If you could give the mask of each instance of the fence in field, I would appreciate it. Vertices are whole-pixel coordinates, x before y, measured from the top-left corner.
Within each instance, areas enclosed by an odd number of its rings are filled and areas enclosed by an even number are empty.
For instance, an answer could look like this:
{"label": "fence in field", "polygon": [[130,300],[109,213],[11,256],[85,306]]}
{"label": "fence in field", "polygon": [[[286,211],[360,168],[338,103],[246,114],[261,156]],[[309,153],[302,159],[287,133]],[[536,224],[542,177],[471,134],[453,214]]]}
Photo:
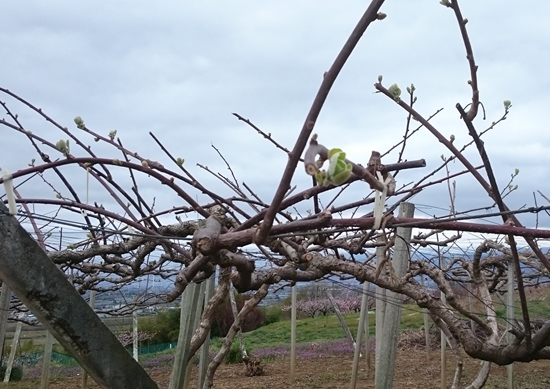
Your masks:
{"label": "fence in field", "polygon": [[[36,352],[32,352],[24,353],[15,358],[15,363],[13,365],[20,366],[34,367],[42,363],[44,352],[42,351],[38,351]],[[169,343],[146,345],[140,346],[139,351],[139,355],[144,355],[158,353],[170,349],[176,348],[177,343],[175,342]],[[52,351],[51,358],[51,362],[53,366],[78,366],[76,360],[69,355],[60,352]],[[127,352],[132,353],[132,347],[129,347]]]}

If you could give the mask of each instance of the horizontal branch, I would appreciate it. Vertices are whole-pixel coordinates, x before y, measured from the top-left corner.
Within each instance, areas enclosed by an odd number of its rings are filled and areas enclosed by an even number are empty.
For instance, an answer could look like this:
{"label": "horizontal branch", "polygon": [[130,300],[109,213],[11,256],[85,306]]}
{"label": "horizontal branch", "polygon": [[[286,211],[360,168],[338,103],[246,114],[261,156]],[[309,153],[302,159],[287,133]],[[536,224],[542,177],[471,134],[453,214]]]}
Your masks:
{"label": "horizontal branch", "polygon": [[[471,222],[443,221],[435,219],[397,218],[393,218],[386,223],[386,228],[391,228],[405,225],[409,227],[414,227],[424,229],[439,229],[463,232],[470,232],[500,234],[511,234],[515,236],[519,236],[533,238],[550,238],[550,230],[534,229],[506,225],[480,224]],[[312,230],[319,228],[347,228],[370,229],[373,227],[375,218],[333,219],[329,217],[325,217],[311,220],[301,220],[273,226],[270,236],[275,237],[279,234],[283,234],[295,232],[302,232]],[[243,231],[229,232],[219,236],[216,249],[238,247],[253,243],[253,236],[255,229],[250,229]],[[316,234],[320,234],[317,230]]]}
{"label": "horizontal branch", "polygon": [[[281,211],[303,200],[308,199],[316,195],[330,190],[337,187],[331,184],[327,186],[314,186],[287,198],[282,202],[279,211]],[[399,163],[385,165],[384,172],[391,172],[415,168],[421,168],[426,166],[426,162],[423,158],[419,160],[416,160]],[[261,221],[268,209],[266,208],[238,227],[237,227],[236,231],[245,230],[255,225]],[[352,174],[350,178],[345,182],[348,184],[363,179],[360,176]]]}

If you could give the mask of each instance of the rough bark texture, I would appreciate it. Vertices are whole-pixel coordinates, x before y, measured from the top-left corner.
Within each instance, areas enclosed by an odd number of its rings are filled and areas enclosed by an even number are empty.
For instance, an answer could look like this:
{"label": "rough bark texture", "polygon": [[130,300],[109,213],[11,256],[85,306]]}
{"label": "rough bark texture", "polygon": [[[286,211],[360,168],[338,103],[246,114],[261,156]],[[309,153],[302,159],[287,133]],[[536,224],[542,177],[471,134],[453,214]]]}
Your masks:
{"label": "rough bark texture", "polygon": [[77,292],[64,275],[48,257],[29,234],[19,225],[13,216],[8,216],[6,207],[0,203],[0,277],[18,297],[36,316],[65,348],[86,370],[103,389],[158,389],[156,385],[143,369],[122,346],[116,337],[103,323]]}

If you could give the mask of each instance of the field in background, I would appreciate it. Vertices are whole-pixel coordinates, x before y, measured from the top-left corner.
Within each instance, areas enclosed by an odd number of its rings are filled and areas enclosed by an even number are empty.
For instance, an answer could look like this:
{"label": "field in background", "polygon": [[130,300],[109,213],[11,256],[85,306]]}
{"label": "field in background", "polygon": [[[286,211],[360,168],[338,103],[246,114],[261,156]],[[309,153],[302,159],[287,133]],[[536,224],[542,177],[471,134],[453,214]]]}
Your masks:
{"label": "field in background", "polygon": [[[246,378],[242,374],[242,366],[238,365],[223,366],[218,373],[218,377],[229,376],[229,381],[224,380],[224,384],[218,383],[215,388],[230,388],[229,382],[249,382],[250,386],[238,386],[245,388],[275,388],[276,382],[287,382],[278,388],[294,387],[299,388],[325,388],[346,386],[349,381],[352,353],[346,348],[338,357],[322,352],[299,353],[298,373],[299,383],[293,387],[288,382],[288,347],[290,336],[290,320],[273,323],[244,334],[247,347],[253,353],[257,352],[267,363],[267,377]],[[416,362],[417,369],[427,369],[423,374],[439,382],[439,356],[437,348],[431,351],[431,361],[427,364],[422,332],[417,331],[414,339],[406,337],[415,332],[406,332],[402,338],[399,360],[396,375],[397,382],[395,387],[415,386],[416,372],[413,366]],[[312,350],[320,350],[322,344],[332,347],[327,341],[345,338],[345,334],[335,314],[301,319],[297,323],[297,343],[311,345]],[[518,382],[525,382],[525,387],[518,383],[517,388],[541,388],[550,387],[550,361],[541,361],[529,364],[518,364]],[[158,376],[159,384],[168,376],[174,349],[159,353],[140,356],[140,360],[153,376]],[[547,299],[549,288],[531,289],[527,296],[532,318],[550,317],[550,299]],[[421,309],[415,305],[406,304],[402,310],[402,330],[423,328],[423,318]],[[41,326],[30,327],[25,325],[22,335],[22,345],[32,339],[35,348],[40,348],[45,338],[45,329]],[[53,363],[53,382],[51,388],[73,388],[73,378],[67,377],[59,363]],[[115,333],[126,332],[131,329],[132,317],[127,317],[104,318],[105,323]],[[505,369],[494,366],[488,388],[505,388]],[[347,324],[355,337],[359,317],[359,313],[343,315]],[[478,362],[467,358],[467,367],[465,380],[472,379],[477,370]],[[9,384],[9,388],[20,389],[37,387],[37,380]],[[506,315],[506,308],[497,300],[494,306],[498,315],[502,316]],[[366,382],[372,382],[372,371],[368,373],[365,365],[361,374]],[[8,327],[8,339],[6,345],[10,344],[16,324],[10,323]],[[211,349],[214,353],[221,345],[221,338],[212,339]],[[370,335],[374,336],[374,313],[369,313]],[[454,360],[449,356],[449,378],[453,374]],[[307,374],[300,371],[316,364],[318,369]],[[478,301],[472,301],[473,309],[478,310],[482,308]],[[74,375],[79,373],[79,367],[75,367],[70,374]],[[159,364],[152,362],[157,359],[164,362]],[[433,387],[422,385],[426,389]],[[525,373],[530,369],[532,374]],[[519,307],[516,313],[519,317]],[[373,387],[368,385],[359,387]]]}

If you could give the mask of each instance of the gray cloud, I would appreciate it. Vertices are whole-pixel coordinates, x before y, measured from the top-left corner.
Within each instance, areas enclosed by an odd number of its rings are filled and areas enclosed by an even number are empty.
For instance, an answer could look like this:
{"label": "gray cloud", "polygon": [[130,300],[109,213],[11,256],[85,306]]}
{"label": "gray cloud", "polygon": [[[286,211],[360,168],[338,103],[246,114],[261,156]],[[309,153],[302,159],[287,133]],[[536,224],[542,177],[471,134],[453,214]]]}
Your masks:
{"label": "gray cloud", "polygon": [[[0,84],[27,99],[76,133],[72,118],[80,114],[90,128],[104,135],[115,128],[127,148],[168,165],[168,160],[147,134],[152,130],[176,156],[185,157],[187,166],[210,188],[231,195],[218,181],[193,166],[198,162],[226,174],[225,165],[210,146],[212,142],[230,162],[239,180],[249,183],[265,201],[270,201],[287,160],[286,156],[230,114],[235,111],[247,117],[285,146],[291,149],[322,78],[366,6],[356,0],[343,7],[333,2],[300,3],[283,1],[269,3],[248,1],[199,3],[127,1],[113,3],[49,1],[31,1],[24,4],[12,2],[3,5],[5,18],[0,26],[0,45],[3,59],[0,63]],[[385,150],[401,139],[407,114],[382,95],[374,93],[373,84],[381,73],[387,86],[397,81],[403,91],[412,82],[417,88],[417,109],[426,116],[441,108],[445,109],[432,121],[445,136],[456,135],[458,145],[470,140],[454,106],[458,102],[465,106],[470,100],[469,74],[463,45],[453,13],[432,0],[386,3],[382,9],[389,17],[371,26],[334,85],[315,129],[324,144],[343,148],[354,161],[365,163],[372,149]],[[502,100],[509,99],[514,104],[509,118],[484,137],[502,186],[516,167],[522,169],[517,181],[521,188],[509,198],[512,207],[532,202],[531,192],[538,189],[550,195],[545,159],[549,152],[548,112],[549,98],[545,92],[549,83],[547,46],[549,5],[543,2],[526,6],[492,1],[462,4],[478,65],[481,96],[487,112],[487,121],[475,120],[480,131],[503,114]],[[405,157],[411,159],[426,158],[427,169],[400,173],[399,184],[420,178],[440,163],[440,154],[450,155],[424,128],[410,141]],[[14,170],[24,167],[34,155],[25,138],[3,128],[0,165]],[[490,202],[471,177],[457,179],[460,208],[467,209]],[[31,131],[55,141],[66,136],[2,95]],[[157,195],[159,204],[182,203],[143,177],[140,184],[149,196]],[[443,187],[419,195],[414,201],[448,207],[448,198]],[[354,184],[339,203],[369,194],[364,184]],[[83,136],[99,156],[120,157],[112,150]],[[311,184],[300,166],[293,181],[302,190]],[[107,202],[105,192],[96,187],[94,195]],[[480,161],[473,150],[467,153],[477,165]],[[384,162],[394,162],[398,155],[394,151]],[[451,164],[452,172],[463,170],[459,163]],[[36,192],[35,187],[25,186],[22,193]],[[83,181],[74,181],[82,192]]]}

